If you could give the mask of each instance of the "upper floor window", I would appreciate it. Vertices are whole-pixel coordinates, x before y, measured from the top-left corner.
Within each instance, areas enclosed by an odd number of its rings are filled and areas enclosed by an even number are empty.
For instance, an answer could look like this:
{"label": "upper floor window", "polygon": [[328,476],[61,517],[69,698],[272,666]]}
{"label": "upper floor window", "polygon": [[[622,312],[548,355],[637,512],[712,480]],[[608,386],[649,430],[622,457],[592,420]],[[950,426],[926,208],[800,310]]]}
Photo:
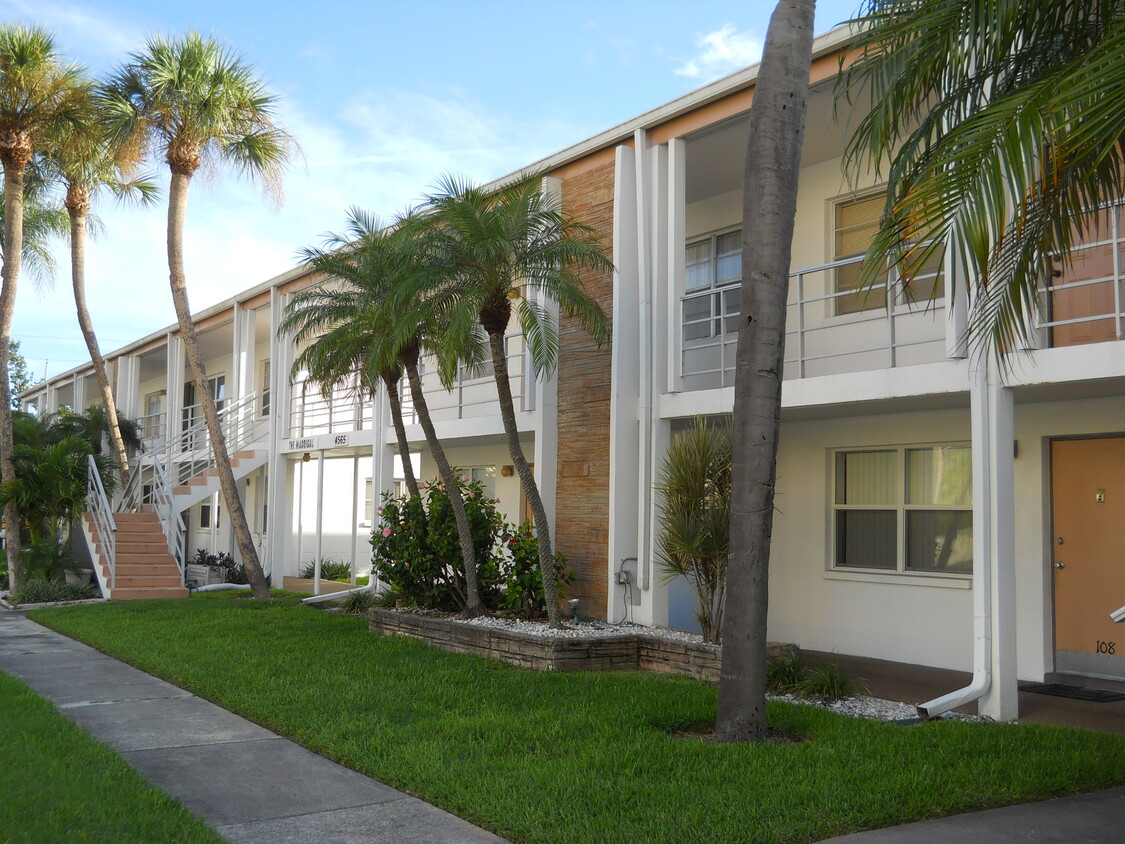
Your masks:
{"label": "upper floor window", "polygon": [[[873,242],[878,231],[880,218],[885,202],[885,194],[880,192],[861,197],[851,198],[836,202],[833,207],[833,261],[861,258]],[[835,292],[841,294],[834,299],[836,315],[841,315],[886,308],[887,304],[886,288],[878,284],[860,290],[860,271],[862,262],[857,260],[835,270]],[[924,303],[943,296],[942,256],[939,251],[932,256],[900,294],[902,301],[907,304]]]}
{"label": "upper floor window", "polygon": [[970,574],[972,570],[972,481],[971,450],[968,445],[937,445],[917,447],[893,447],[835,452],[833,492],[834,567],[846,569],[865,569],[907,573]]}
{"label": "upper floor window", "polygon": [[741,230],[734,230],[690,242],[686,247],[685,280],[682,320],[684,341],[690,341],[737,333],[740,301],[741,263]]}

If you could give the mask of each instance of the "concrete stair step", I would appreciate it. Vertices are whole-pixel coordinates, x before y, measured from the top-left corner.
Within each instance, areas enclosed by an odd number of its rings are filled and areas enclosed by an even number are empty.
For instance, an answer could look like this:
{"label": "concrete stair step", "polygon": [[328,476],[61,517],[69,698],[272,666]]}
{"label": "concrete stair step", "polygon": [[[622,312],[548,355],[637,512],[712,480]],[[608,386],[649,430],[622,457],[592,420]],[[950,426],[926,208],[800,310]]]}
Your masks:
{"label": "concrete stair step", "polygon": [[118,571],[116,582],[116,589],[139,587],[156,587],[165,588],[182,586],[178,573],[173,575],[163,574],[125,575]]}
{"label": "concrete stair step", "polygon": [[119,538],[117,542],[116,549],[118,554],[125,553],[158,554],[162,553],[167,554],[168,550],[167,544],[163,542],[143,541],[123,541]]}
{"label": "concrete stair step", "polygon": [[170,556],[163,560],[143,563],[118,561],[116,568],[119,577],[123,575],[148,575],[157,574],[161,575],[170,573],[178,575],[178,569]]}
{"label": "concrete stair step", "polygon": [[116,561],[118,566],[125,565],[136,565],[150,567],[164,565],[175,565],[172,556],[165,550],[158,554],[135,554],[118,552]]}

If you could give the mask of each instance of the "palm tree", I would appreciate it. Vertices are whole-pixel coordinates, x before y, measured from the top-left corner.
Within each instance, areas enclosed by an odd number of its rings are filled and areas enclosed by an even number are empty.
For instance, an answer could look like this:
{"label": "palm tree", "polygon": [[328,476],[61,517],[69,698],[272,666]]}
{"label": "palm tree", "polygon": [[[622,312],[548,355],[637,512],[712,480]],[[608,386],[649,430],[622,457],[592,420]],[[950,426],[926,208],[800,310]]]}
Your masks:
{"label": "palm tree", "polygon": [[907,287],[929,259],[948,248],[959,289],[972,303],[969,333],[975,344],[1004,353],[1016,347],[1038,307],[1037,286],[1052,275],[1052,256],[1067,256],[1071,246],[1097,225],[1099,205],[1120,199],[1125,153],[1120,142],[1125,135],[1125,15],[1118,0],[1047,0],[999,4],[989,0],[866,0],[859,13],[860,33],[837,85],[837,102],[870,104],[847,146],[846,162],[853,175],[869,166],[889,185],[881,226],[863,266],[867,281],[893,264]]}
{"label": "palm tree", "polygon": [[104,87],[102,97],[109,142],[113,147],[161,156],[171,171],[168,208],[167,243],[171,291],[185,353],[196,382],[232,530],[255,598],[268,598],[268,584],[262,571],[235,481],[214,398],[211,391],[188,300],[183,254],[183,232],[190,181],[203,165],[227,163],[247,177],[263,179],[267,185],[276,185],[291,149],[291,138],[273,121],[275,99],[250,67],[212,40],[190,33],[173,38],[152,37]]}
{"label": "palm tree", "polygon": [[[3,170],[5,202],[2,283],[0,287],[0,482],[15,480],[10,386],[7,375],[8,370],[11,326],[23,252],[24,234],[24,179],[26,170],[47,136],[64,124],[76,119],[79,104],[87,93],[88,85],[77,67],[62,61],[50,35],[42,29],[12,24],[0,26],[0,166]],[[12,589],[18,588],[21,569],[19,531],[19,503],[11,497],[4,505],[4,522],[12,528],[7,531],[9,565]]]}
{"label": "palm tree", "polygon": [[120,199],[132,199],[142,204],[153,204],[156,199],[156,185],[146,178],[124,179],[121,172],[120,151],[112,149],[103,135],[92,96],[81,123],[65,127],[52,141],[49,153],[49,166],[56,171],[65,187],[64,207],[68,217],[71,252],[72,285],[79,325],[91,359],[105,412],[109,439],[115,453],[123,484],[129,471],[129,459],[119,422],[114,396],[86,302],[85,285],[85,262],[88,219],[92,201],[99,191],[108,189]]}
{"label": "palm tree", "polygon": [[814,0],[787,0],[778,4],[770,20],[751,110],[743,193],[743,245],[740,313],[753,316],[739,321],[733,426],[730,559],[727,570],[727,600],[722,632],[723,648],[716,739],[723,742],[764,741],[766,733],[765,704],[766,634],[769,560],[780,414],[787,296],[800,161],[804,133],[813,35]]}
{"label": "palm tree", "polygon": [[[61,575],[65,539],[73,523],[84,511],[87,491],[87,459],[92,454],[104,484],[111,493],[115,485],[115,463],[110,456],[98,454],[90,435],[74,426],[75,415],[35,416],[17,411],[13,413],[15,478],[0,485],[0,503],[13,499],[18,502],[22,518],[21,525],[31,543],[26,554],[33,554],[56,578]],[[96,434],[99,443],[103,432],[99,429]]]}
{"label": "palm tree", "polygon": [[419,361],[423,347],[433,353],[441,383],[450,388],[459,360],[468,359],[478,364],[474,349],[455,346],[457,338],[432,319],[441,310],[422,298],[433,295],[433,270],[426,238],[428,230],[415,214],[401,216],[392,227],[384,228],[373,218],[355,209],[350,213],[347,236],[330,237],[323,249],[305,249],[304,255],[310,266],[332,283],[300,293],[290,304],[281,329],[294,332],[296,342],[318,338],[295,360],[294,373],[304,366],[312,378],[329,387],[354,373],[370,391],[380,378],[388,391],[399,450],[411,495],[420,495],[412,469],[397,387],[402,371],[406,372],[416,413],[453,510],[466,576],[466,616],[473,617],[483,613],[471,527],[455,474],[434,429],[421,383]]}
{"label": "palm tree", "polygon": [[598,302],[585,291],[580,274],[583,270],[611,271],[613,266],[596,231],[563,212],[557,200],[541,190],[541,176],[530,174],[493,193],[448,176],[426,203],[433,213],[431,223],[437,259],[444,277],[439,294],[429,301],[441,313],[448,332],[464,338],[465,347],[481,328],[486,336],[503,424],[511,458],[534,516],[549,624],[560,626],[551,531],[539,489],[521,445],[509,379],[505,336],[513,313],[527,341],[537,374],[548,375],[558,361],[558,329],[548,308],[535,298],[519,295],[525,288],[558,302],[565,314],[578,320],[600,345],[609,338],[608,320]]}

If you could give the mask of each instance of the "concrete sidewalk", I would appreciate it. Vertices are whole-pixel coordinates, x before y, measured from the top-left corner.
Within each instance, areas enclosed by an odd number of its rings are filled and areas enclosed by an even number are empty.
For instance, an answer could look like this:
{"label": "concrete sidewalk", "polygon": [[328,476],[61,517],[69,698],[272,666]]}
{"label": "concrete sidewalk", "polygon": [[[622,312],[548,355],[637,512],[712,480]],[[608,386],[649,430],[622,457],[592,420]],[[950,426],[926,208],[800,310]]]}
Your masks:
{"label": "concrete sidewalk", "polygon": [[1000,844],[1032,842],[1039,844],[1102,844],[1122,841],[1125,836],[1125,786],[1106,791],[953,816],[853,834],[828,840],[850,844],[929,844],[934,841],[946,844]]}
{"label": "concrete sidewalk", "polygon": [[316,841],[338,844],[390,842],[503,842],[500,838],[435,807],[335,763],[196,696],[26,619],[21,612],[0,611],[0,670],[22,680],[95,737],[112,747],[156,786],[176,798],[231,842],[282,844]]}

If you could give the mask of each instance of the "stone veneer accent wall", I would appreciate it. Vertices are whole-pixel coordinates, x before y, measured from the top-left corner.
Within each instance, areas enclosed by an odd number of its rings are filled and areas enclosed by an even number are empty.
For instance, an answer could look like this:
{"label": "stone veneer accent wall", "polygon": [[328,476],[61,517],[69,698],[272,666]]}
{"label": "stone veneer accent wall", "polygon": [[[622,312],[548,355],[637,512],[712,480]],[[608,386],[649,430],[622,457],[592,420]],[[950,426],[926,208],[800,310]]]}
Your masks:
{"label": "stone veneer accent wall", "polygon": [[[611,359],[609,344],[599,349],[579,323],[564,316],[560,326],[560,359],[558,373],[558,436],[555,547],[565,555],[576,577],[566,594],[580,599],[582,616],[606,618],[608,595],[608,541]],[[615,163],[611,161],[563,178],[562,195],[565,210],[602,233],[608,250],[612,242]],[[607,272],[586,272],[583,279],[587,292],[598,299],[610,320],[612,316],[613,276]]]}
{"label": "stone veneer accent wall", "polygon": [[[373,608],[368,614],[370,631],[385,635],[401,635],[419,639],[446,651],[497,659],[522,668],[559,671],[640,669],[657,673],[680,675],[718,685],[721,665],[721,646],[688,642],[647,635],[642,632],[603,637],[547,638],[493,627],[472,625],[445,618]],[[795,646],[769,642],[766,653],[772,658],[793,652]]]}

